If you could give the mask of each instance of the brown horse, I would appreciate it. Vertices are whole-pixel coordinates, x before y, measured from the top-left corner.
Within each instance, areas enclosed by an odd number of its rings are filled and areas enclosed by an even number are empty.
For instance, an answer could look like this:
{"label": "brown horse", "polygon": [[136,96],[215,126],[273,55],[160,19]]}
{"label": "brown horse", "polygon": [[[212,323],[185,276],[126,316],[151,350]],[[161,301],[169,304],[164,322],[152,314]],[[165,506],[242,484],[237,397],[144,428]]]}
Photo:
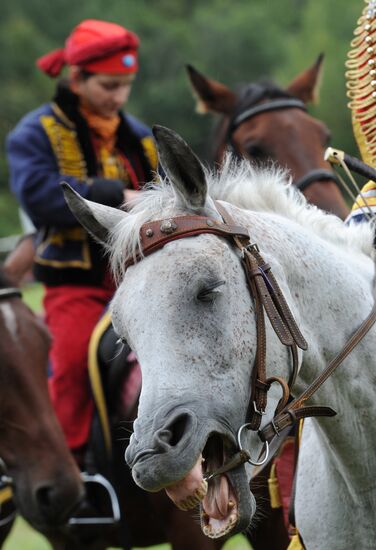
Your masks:
{"label": "brown horse", "polygon": [[[47,370],[50,336],[44,325],[25,304],[18,289],[12,287],[0,268],[0,453],[2,468],[0,474],[2,485],[6,479],[12,484],[13,498],[18,510],[34,527],[45,533],[66,523],[72,512],[82,497],[83,489],[78,470],[65,443],[63,435],[50,403],[47,386]],[[6,535],[9,526],[5,523],[0,532],[0,546]]]}
{"label": "brown horse", "polygon": [[339,189],[329,163],[324,160],[324,151],[328,144],[330,137],[329,131],[324,124],[307,113],[306,104],[317,99],[323,57],[321,54],[315,64],[300,74],[284,90],[271,82],[262,82],[252,83],[242,87],[238,93],[217,81],[207,78],[191,66],[187,67],[189,76],[194,92],[198,97],[198,111],[203,112],[211,112],[223,115],[218,125],[214,150],[214,161],[221,163],[226,149],[230,147],[236,155],[258,162],[272,160],[289,170],[293,182],[304,194],[309,202],[344,219],[349,211]]}

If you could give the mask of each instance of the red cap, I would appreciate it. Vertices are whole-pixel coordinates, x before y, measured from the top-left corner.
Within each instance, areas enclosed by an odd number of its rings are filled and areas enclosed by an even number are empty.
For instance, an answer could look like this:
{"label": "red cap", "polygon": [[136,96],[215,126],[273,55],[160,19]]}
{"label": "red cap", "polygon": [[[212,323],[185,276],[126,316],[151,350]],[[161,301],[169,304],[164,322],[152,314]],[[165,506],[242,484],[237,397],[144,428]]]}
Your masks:
{"label": "red cap", "polygon": [[59,75],[64,65],[76,65],[93,73],[128,74],[135,73],[138,69],[137,51],[139,44],[139,40],[136,34],[114,23],[91,19],[82,22],[76,26],[65,42],[65,48],[52,51],[37,60],[37,66],[51,77],[55,77]]}

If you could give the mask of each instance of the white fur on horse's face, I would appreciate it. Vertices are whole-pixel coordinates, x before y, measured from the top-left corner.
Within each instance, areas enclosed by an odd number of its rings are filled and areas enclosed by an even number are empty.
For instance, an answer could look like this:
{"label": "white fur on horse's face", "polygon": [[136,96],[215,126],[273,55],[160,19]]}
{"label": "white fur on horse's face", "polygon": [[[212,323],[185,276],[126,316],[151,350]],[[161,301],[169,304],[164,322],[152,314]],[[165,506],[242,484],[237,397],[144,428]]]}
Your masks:
{"label": "white fur on horse's face", "polygon": [[[203,235],[168,244],[157,254],[152,255],[128,270],[113,302],[112,313],[114,325],[119,334],[124,335],[136,351],[143,370],[143,394],[140,407],[141,412],[145,400],[148,408],[155,409],[179,392],[179,400],[185,394],[188,401],[193,398],[217,400],[225,407],[233,408],[232,401],[237,400],[238,417],[230,421],[237,423],[241,421],[248,396],[249,368],[254,356],[255,326],[248,321],[253,315],[253,309],[240,262],[227,243],[213,236]],[[214,283],[223,282],[212,302],[201,302],[197,295]]]}

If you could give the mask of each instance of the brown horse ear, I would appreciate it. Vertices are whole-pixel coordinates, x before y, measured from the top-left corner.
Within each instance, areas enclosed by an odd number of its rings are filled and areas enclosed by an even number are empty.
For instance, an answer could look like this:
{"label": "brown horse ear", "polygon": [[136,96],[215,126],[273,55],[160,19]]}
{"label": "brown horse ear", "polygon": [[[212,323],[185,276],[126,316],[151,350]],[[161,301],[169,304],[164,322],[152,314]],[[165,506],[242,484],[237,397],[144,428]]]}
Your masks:
{"label": "brown horse ear", "polygon": [[196,110],[200,113],[205,113],[209,111],[224,114],[230,114],[234,109],[236,102],[236,94],[224,85],[214,80],[208,78],[201,74],[192,65],[187,65],[186,67],[193,91],[197,99]]}
{"label": "brown horse ear", "polygon": [[287,88],[287,91],[292,95],[300,99],[306,103],[311,102],[315,103],[318,101],[322,72],[322,65],[324,57],[324,53],[321,53],[315,63],[310,67],[298,75],[290,84]]}

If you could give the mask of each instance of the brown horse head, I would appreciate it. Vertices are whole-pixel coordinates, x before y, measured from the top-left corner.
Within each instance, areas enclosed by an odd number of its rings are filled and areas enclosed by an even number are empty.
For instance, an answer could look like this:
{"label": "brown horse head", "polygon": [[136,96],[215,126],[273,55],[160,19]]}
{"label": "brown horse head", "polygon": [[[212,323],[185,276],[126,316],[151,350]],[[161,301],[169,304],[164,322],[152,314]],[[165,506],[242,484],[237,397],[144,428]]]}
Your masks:
{"label": "brown horse head", "polygon": [[6,467],[6,474],[11,478],[14,498],[20,513],[37,528],[46,532],[66,523],[73,509],[81,499],[83,491],[79,472],[65,443],[64,437],[51,405],[47,387],[47,368],[50,337],[44,325],[24,303],[15,291],[10,289],[0,270],[0,456]]}
{"label": "brown horse head", "polygon": [[306,104],[317,99],[323,57],[321,54],[315,64],[297,76],[285,90],[270,82],[259,82],[246,85],[237,93],[221,83],[204,76],[191,66],[186,67],[195,94],[198,98],[197,108],[199,112],[211,112],[223,115],[218,127],[214,156],[216,162],[222,162],[226,149],[230,148],[238,157],[245,157],[255,162],[274,161],[288,169],[293,182],[304,194],[309,202],[344,219],[348,213],[348,209],[336,182],[336,178],[328,162],[324,161],[324,152],[330,138],[330,133],[325,124],[309,115],[306,109]]}

